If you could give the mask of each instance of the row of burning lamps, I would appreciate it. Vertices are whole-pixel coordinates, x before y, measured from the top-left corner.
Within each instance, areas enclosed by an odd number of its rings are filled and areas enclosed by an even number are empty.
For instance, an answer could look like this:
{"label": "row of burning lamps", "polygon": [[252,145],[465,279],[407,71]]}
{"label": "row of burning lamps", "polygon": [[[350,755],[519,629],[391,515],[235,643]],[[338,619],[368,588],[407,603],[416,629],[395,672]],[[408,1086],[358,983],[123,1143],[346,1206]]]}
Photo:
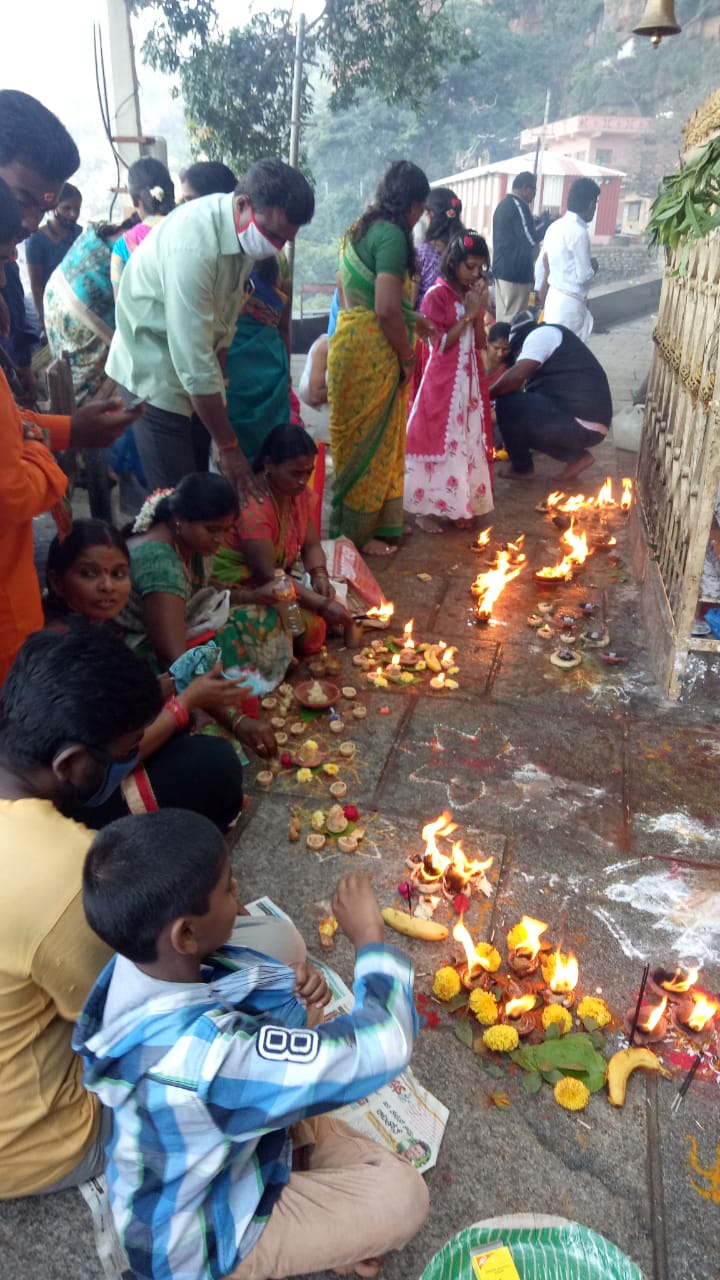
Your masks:
{"label": "row of burning lamps", "polygon": [[[622,479],[622,495],[618,504],[613,497],[612,481],[609,476],[595,497],[586,497],[582,494],[568,496],[561,492],[551,493],[539,509],[560,521],[569,519],[568,526],[561,535],[561,542],[567,550],[555,565],[543,567],[535,572],[534,579],[540,587],[553,587],[570,581],[575,570],[584,564],[588,557],[596,550],[609,551],[617,544],[617,538],[603,533],[589,544],[587,529],[576,532],[575,519],[581,519],[594,523],[599,519],[602,526],[610,512],[617,510],[627,513],[632,503],[633,485],[629,478]],[[488,572],[478,574],[470,590],[476,599],[476,616],[479,623],[489,623],[496,602],[508,584],[527,568],[527,556],[523,549],[525,534],[514,543],[508,543],[498,551]],[[489,544],[491,529],[486,529],[479,536],[473,549],[480,552],[486,550]]]}
{"label": "row of burning lamps", "polygon": [[[656,968],[648,982],[658,998],[658,1004],[641,1003],[635,1038],[638,1043],[649,1043],[662,1039],[667,1033],[669,1021],[688,1036],[705,1034],[714,1026],[720,1007],[720,1003],[696,986],[700,970],[696,967],[685,971]],[[419,859],[410,861],[412,882],[421,894],[439,894],[454,901],[459,893],[468,895],[474,885],[483,885],[485,874],[493,864],[493,856],[482,860],[470,858],[464,852],[461,841],[453,841],[450,854],[441,853],[437,843],[439,839],[450,840],[458,829],[449,812],[445,812],[421,829],[426,848]],[[519,980],[532,978],[541,967],[545,984],[541,993],[545,1002],[572,1006],[579,977],[579,963],[575,955],[562,953],[559,946],[553,953],[542,937],[549,927],[546,923],[524,915],[508,934],[508,967]],[[465,951],[465,960],[459,968],[460,979],[467,989],[493,986],[490,960],[478,952],[461,914],[451,934]],[[536,993],[514,996],[506,1001],[503,1015],[523,1034],[528,1034],[535,1022],[529,1016],[536,1003]],[[628,1009],[625,1018],[626,1030],[634,1022],[636,1009]]]}

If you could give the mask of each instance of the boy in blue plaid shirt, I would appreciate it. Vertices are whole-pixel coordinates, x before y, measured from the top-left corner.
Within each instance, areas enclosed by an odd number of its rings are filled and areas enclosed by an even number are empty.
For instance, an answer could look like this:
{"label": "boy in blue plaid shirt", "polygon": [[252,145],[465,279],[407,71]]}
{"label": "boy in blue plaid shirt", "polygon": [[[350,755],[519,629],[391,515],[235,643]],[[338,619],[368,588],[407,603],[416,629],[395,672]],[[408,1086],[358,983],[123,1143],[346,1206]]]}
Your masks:
{"label": "boy in blue plaid shirt", "polygon": [[84,868],[83,899],[90,927],[117,953],[96,982],[76,1028],[74,1043],[86,1066],[85,1083],[113,1112],[113,1134],[108,1149],[108,1185],[114,1218],[137,1280],[266,1280],[334,1268],[340,1275],[378,1276],[385,1251],[401,1247],[418,1231],[427,1214],[428,1195],[420,1174],[405,1162],[325,1113],[368,1095],[397,1076],[408,1063],[417,1029],[412,993],[413,971],[408,959],[384,942],[384,926],[367,872],[355,872],[339,881],[333,901],[334,915],[357,951],[353,1011],[315,1028],[308,1026],[308,1006],[322,1006],[330,998],[322,976],[305,964],[289,967],[247,948],[226,945],[235,922],[238,896],[225,845],[215,826],[191,812],[168,810],[114,821],[96,836]]}

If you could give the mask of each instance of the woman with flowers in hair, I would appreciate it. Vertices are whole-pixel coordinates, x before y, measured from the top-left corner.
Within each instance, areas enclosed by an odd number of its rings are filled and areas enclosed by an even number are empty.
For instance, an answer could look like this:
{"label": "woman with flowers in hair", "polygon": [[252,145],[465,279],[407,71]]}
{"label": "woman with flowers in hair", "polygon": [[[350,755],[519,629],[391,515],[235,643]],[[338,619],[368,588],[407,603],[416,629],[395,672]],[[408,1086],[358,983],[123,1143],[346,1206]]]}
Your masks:
{"label": "woman with flowers in hair", "polygon": [[422,311],[437,331],[432,348],[408,421],[405,484],[405,509],[417,516],[417,523],[425,532],[442,533],[449,523],[460,529],[468,526],[474,518],[492,510],[492,426],[487,384],[480,353],[486,342],[484,311],[487,301],[487,287],[483,274],[489,260],[486,241],[474,231],[467,231],[450,242],[441,257],[439,279],[423,298]]}
{"label": "woman with flowers in hair", "polygon": [[[274,586],[231,593],[212,583],[210,576],[211,558],[238,517],[237,493],[225,478],[212,472],[186,475],[175,490],[160,490],[150,496],[131,526],[127,540],[130,557],[131,590],[127,605],[116,618],[129,644],[152,661],[158,674],[170,669],[191,649],[195,651],[211,639],[220,651],[223,670],[254,686],[255,693],[267,693],[281,682],[292,659],[292,642],[279,613],[273,606]],[[256,709],[247,700],[229,720],[234,736],[263,756],[275,753],[276,745],[269,723],[251,717]],[[190,661],[191,674],[202,671]]]}
{"label": "woman with flowers in hair", "polygon": [[342,308],[330,347],[328,363],[328,397],[331,412],[330,437],[334,468],[334,486],[330,527],[331,536],[346,535],[367,555],[392,555],[403,532],[403,486],[407,390],[415,360],[414,340],[416,329],[422,334],[429,332],[428,322],[414,312],[411,301],[411,281],[416,269],[412,229],[422,215],[430,188],[425,174],[408,160],[391,163],[379,184],[374,201],[348,230],[341,245],[338,277]]}
{"label": "woman with flowers in hair", "polygon": [[147,157],[134,162],[128,169],[128,190],[134,208],[141,219],[118,239],[113,246],[111,257],[111,276],[114,296],[117,300],[122,273],[132,254],[154,226],[175,208],[175,197],[173,183],[168,170],[160,161]]}
{"label": "woman with flowers in hair", "polygon": [[425,295],[437,280],[441,256],[450,240],[463,233],[465,229],[462,220],[462,202],[452,189],[445,187],[436,187],[430,191],[425,204],[425,211],[428,216],[423,242],[416,248],[416,275],[413,283],[414,307],[419,312]]}

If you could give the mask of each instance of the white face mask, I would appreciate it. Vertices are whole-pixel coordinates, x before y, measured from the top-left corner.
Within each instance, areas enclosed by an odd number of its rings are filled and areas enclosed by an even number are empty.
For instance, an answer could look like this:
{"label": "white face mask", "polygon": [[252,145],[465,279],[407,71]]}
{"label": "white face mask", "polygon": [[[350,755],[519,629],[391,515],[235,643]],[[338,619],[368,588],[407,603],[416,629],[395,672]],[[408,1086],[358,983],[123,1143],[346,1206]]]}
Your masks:
{"label": "white face mask", "polygon": [[238,240],[243,251],[250,257],[257,260],[275,257],[282,247],[275,244],[265,235],[255,220],[253,212],[251,211],[249,222],[242,228],[237,227],[236,221]]}

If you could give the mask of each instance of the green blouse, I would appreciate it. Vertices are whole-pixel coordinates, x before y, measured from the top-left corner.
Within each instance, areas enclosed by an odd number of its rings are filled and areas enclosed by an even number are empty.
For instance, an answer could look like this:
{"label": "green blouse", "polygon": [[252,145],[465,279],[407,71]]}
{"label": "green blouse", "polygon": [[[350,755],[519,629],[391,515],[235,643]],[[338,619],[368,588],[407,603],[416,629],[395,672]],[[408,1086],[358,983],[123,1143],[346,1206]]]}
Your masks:
{"label": "green blouse", "polygon": [[147,629],[144,617],[143,600],[145,596],[160,593],[178,596],[187,604],[193,595],[205,585],[205,563],[202,557],[196,554],[187,566],[173,547],[167,543],[156,541],[145,541],[134,546],[130,544],[131,593],[127,604],[117,620],[124,631],[137,635],[146,635]]}

